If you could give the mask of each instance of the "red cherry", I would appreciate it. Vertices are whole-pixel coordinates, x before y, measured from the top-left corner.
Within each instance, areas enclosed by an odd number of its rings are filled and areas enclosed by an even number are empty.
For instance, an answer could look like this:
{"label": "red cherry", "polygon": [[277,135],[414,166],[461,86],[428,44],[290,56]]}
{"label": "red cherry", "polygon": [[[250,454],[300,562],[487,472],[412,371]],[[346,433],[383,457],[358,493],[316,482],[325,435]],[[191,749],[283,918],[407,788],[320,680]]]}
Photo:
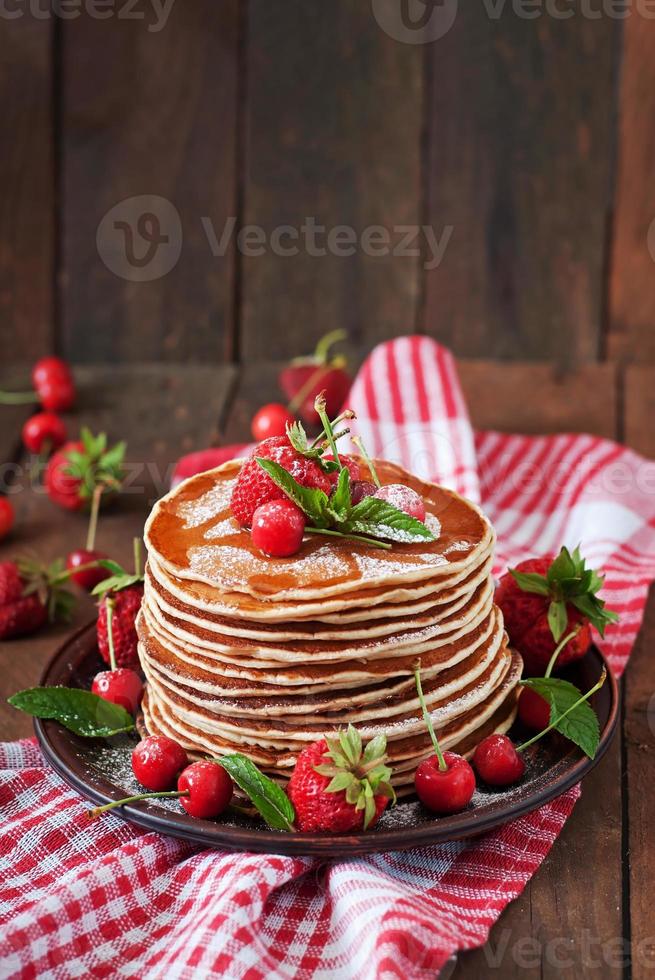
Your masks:
{"label": "red cherry", "polygon": [[0,540],[7,536],[14,523],[14,510],[10,501],[5,496],[0,496]]}
{"label": "red cherry", "polygon": [[502,786],[509,785],[519,780],[525,774],[525,762],[507,735],[493,734],[483,739],[476,748],[473,758],[473,766],[483,781],[492,786]]}
{"label": "red cherry", "polygon": [[528,727],[536,731],[541,731],[548,727],[550,720],[550,705],[542,696],[528,687],[524,687],[521,693],[518,704],[518,712],[520,720]]}
{"label": "red cherry", "polygon": [[424,522],[426,515],[425,505],[421,497],[412,489],[401,484],[392,484],[381,487],[376,491],[375,496],[379,499],[385,500],[393,506],[420,521]]}
{"label": "red cherry", "polygon": [[444,759],[448,769],[440,770],[438,757],[434,755],[423,761],[418,767],[415,774],[415,788],[421,802],[433,812],[444,814],[455,813],[465,808],[470,801],[475,789],[475,776],[469,763],[460,755],[450,752],[444,752]]}
{"label": "red cherry", "polygon": [[252,435],[255,440],[260,441],[270,437],[277,437],[286,435],[286,426],[294,422],[295,418],[284,405],[277,403],[272,403],[262,407],[255,415],[251,424]]}
{"label": "red cherry", "polygon": [[45,450],[50,451],[57,449],[65,443],[67,438],[66,426],[60,417],[52,412],[40,412],[30,417],[23,426],[22,433],[23,442],[28,451],[38,454]]}
{"label": "red cherry", "polygon": [[59,378],[42,384],[38,391],[39,399],[44,409],[51,411],[66,411],[72,407],[75,401],[75,389],[72,381],[63,378]]}
{"label": "red cherry", "polygon": [[41,385],[55,379],[64,378],[70,380],[72,376],[70,368],[67,362],[60,358],[53,356],[47,356],[40,359],[34,364],[31,377],[34,388],[38,391]]}
{"label": "red cherry", "polygon": [[104,567],[85,568],[81,571],[73,571],[76,569],[108,557],[105,553],[99,551],[84,549],[78,549],[71,552],[66,558],[66,569],[72,572],[70,579],[85,590],[90,592],[95,586],[108,577],[110,573]]}
{"label": "red cherry", "polygon": [[252,523],[252,538],[254,545],[266,554],[273,557],[288,557],[295,554],[300,550],[305,528],[305,515],[290,499],[279,499],[263,504],[254,511]]}
{"label": "red cherry", "polygon": [[134,749],[132,755],[132,767],[134,774],[141,784],[151,791],[164,791],[173,785],[177,776],[188,764],[188,757],[186,752],[179,744],[169,737],[161,735],[154,735],[144,738]]}
{"label": "red cherry", "polygon": [[125,668],[119,668],[113,671],[102,671],[95,676],[91,687],[92,692],[105,700],[121,706],[132,715],[136,714],[137,709],[140,703],[143,691],[143,685],[139,676],[135,671]]}
{"label": "red cherry", "polygon": [[219,764],[206,760],[202,760],[189,765],[181,774],[178,779],[177,787],[179,791],[189,791],[189,796],[180,798],[181,805],[191,816],[202,819],[206,819],[218,816],[226,809],[233,795],[233,785],[229,775]]}
{"label": "red cherry", "polygon": [[378,488],[372,482],[356,480],[351,485],[351,499],[354,506],[356,504],[366,497],[375,496]]}

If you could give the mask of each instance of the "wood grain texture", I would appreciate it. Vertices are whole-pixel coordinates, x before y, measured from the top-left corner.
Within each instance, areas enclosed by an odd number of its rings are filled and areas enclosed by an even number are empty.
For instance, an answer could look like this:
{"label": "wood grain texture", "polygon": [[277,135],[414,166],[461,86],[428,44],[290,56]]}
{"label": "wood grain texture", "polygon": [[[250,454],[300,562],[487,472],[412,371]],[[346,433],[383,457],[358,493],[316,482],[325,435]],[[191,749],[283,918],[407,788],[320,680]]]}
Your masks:
{"label": "wood grain texture", "polygon": [[[193,3],[175,3],[164,27],[155,32],[151,9],[145,20],[119,19],[95,20],[85,15],[63,24],[63,258],[62,299],[65,352],[79,361],[110,360],[223,361],[231,357],[233,328],[234,252],[231,247],[223,257],[213,255],[201,218],[208,218],[220,228],[236,209],[235,157],[238,29],[237,0],[197,0]],[[169,273],[151,281],[129,281],[111,272],[99,255],[95,236],[104,214],[123,200],[140,195],[163,197],[178,212],[182,239],[180,259]],[[149,211],[161,219],[160,231],[175,243],[181,234],[161,202],[148,200],[131,208],[128,219],[134,228],[138,215]],[[103,255],[125,256],[128,231],[109,227],[103,236]],[[137,235],[133,248],[138,260],[148,255],[144,237]],[[164,253],[157,250],[150,269],[159,271]]]}
{"label": "wood grain texture", "polygon": [[39,356],[50,351],[53,341],[53,288],[55,225],[54,159],[53,154],[52,19],[37,19],[24,12],[16,19],[0,18],[0,90],[3,94],[2,123],[0,127],[0,170],[2,185],[0,200],[0,364]]}
{"label": "wood grain texture", "polygon": [[[121,368],[82,368],[76,372],[80,393],[75,423],[88,425],[95,431],[105,430],[113,441],[123,437],[128,440],[128,485],[124,493],[102,512],[96,546],[130,568],[133,536],[140,536],[153,499],[166,490],[170,467],[182,453],[209,445],[214,439],[218,420],[230,391],[231,368],[174,368],[141,366]],[[66,555],[72,548],[83,546],[86,533],[86,516],[59,509],[24,476],[22,490],[13,496],[18,518],[14,533],[0,544],[0,561],[29,553],[48,561]],[[6,698],[17,690],[35,685],[46,662],[63,639],[95,614],[93,602],[82,594],[71,626],[56,625],[33,637],[0,643],[0,738],[12,739],[31,735],[31,719],[6,706]],[[75,431],[71,416],[70,431]]]}
{"label": "wood grain texture", "polygon": [[609,288],[609,319],[608,354],[612,358],[635,361],[655,361],[655,187],[653,181],[653,161],[655,154],[655,21],[644,19],[636,12],[624,22],[618,124],[618,168],[615,192],[615,206]]}
{"label": "wood grain texture", "polygon": [[[655,809],[655,787],[653,783],[653,769],[655,762],[655,659],[652,654],[655,643],[655,591],[651,589],[644,622],[625,678],[625,696],[626,706],[625,737],[628,799],[626,832],[629,846],[629,876],[630,918],[633,945],[632,966],[632,980],[643,980],[652,976],[655,963],[655,946],[653,940],[652,885],[654,873],[652,815]],[[625,436],[627,443],[651,459],[655,458],[655,434],[652,423],[655,400],[655,367],[633,366],[626,369]]]}
{"label": "wood grain texture", "polygon": [[[307,254],[300,228],[309,219],[329,230],[349,225],[360,237],[367,227],[379,226],[397,240],[393,226],[416,225],[420,220],[420,145],[422,121],[422,53],[420,47],[397,43],[378,26],[369,4],[353,0],[333,0],[329,3],[307,3],[302,0],[251,0],[249,7],[247,99],[247,148],[244,181],[245,223],[262,226],[269,242],[261,256],[242,256],[242,351],[244,361],[310,352],[319,336],[339,326],[348,329],[354,342],[380,340],[414,328],[419,291],[418,258],[370,255],[359,244],[351,256]],[[280,226],[292,226],[302,237],[295,245],[283,236],[282,248],[298,247],[300,253],[291,257],[272,253],[268,236]],[[326,248],[326,233],[317,234],[316,248]]]}
{"label": "wood grain texture", "polygon": [[561,364],[597,360],[600,343],[606,228],[609,211],[613,138],[611,109],[615,70],[615,50],[620,22],[604,15],[592,20],[570,10],[571,19],[559,20],[531,6],[530,19],[516,16],[510,5],[495,5],[498,17],[489,16],[490,4],[460,3],[455,25],[430,48],[429,219],[436,227],[455,226],[441,266],[427,273],[424,330],[452,347],[458,355],[512,359],[550,359]]}

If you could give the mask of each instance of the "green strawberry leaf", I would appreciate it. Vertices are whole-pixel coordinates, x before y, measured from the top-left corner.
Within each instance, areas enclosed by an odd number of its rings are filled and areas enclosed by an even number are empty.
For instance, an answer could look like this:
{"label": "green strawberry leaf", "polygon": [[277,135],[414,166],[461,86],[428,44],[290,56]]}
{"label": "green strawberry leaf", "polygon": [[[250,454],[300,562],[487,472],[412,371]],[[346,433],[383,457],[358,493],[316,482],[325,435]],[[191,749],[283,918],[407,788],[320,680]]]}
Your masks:
{"label": "green strawberry leaf", "polygon": [[328,498],[324,491],[316,489],[303,487],[277,462],[257,457],[257,461],[260,466],[280,489],[319,527],[328,527],[330,523],[330,511]]}
{"label": "green strawberry leaf", "polygon": [[353,507],[349,519],[338,526],[342,531],[369,535],[376,538],[382,538],[401,543],[412,543],[435,540],[434,535],[424,523],[398,509],[386,501],[371,496],[366,497]]}
{"label": "green strawberry leaf", "polygon": [[88,737],[109,737],[113,735],[134,730],[135,726],[133,717],[123,708],[101,698],[89,691],[74,688],[58,687],[38,687],[19,692],[8,699],[12,706],[34,717],[58,721],[65,727],[79,736]]}
{"label": "green strawberry leaf", "polygon": [[603,637],[604,635],[606,626],[615,623],[619,620],[618,614],[613,611],[606,608],[604,602],[597,597],[592,595],[575,596],[570,601],[598,630]]}
{"label": "green strawberry leaf", "polygon": [[566,547],[562,547],[560,552],[548,568],[546,575],[548,582],[551,586],[563,579],[571,578],[575,578],[578,572],[578,566]]}
{"label": "green strawberry leaf", "polygon": [[544,698],[551,707],[550,721],[560,733],[580,747],[587,756],[594,759],[600,740],[599,725],[597,715],[587,701],[578,704],[566,717],[560,718],[563,713],[571,708],[582,696],[580,690],[568,681],[551,677],[549,678],[532,678],[524,680],[521,684],[531,689]]}
{"label": "green strawberry leaf", "polygon": [[550,595],[550,588],[546,577],[537,573],[525,573],[510,569],[510,573],[521,589],[526,592],[545,596]]}
{"label": "green strawberry leaf", "polygon": [[215,758],[214,761],[223,767],[238,786],[249,798],[267,824],[273,829],[294,832],[295,810],[288,796],[280,786],[261,772],[253,762],[244,755],[238,753]]}

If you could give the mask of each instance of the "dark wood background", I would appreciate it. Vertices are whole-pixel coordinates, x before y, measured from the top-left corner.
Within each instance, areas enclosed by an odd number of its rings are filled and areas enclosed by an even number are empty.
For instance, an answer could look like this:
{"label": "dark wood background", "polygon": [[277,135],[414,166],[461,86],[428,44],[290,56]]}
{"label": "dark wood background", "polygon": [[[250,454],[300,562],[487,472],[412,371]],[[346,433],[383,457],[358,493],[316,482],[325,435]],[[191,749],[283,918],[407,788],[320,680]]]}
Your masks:
{"label": "dark wood background", "polygon": [[[655,359],[655,265],[646,241],[655,212],[655,24],[630,3],[622,16],[586,17],[576,2],[570,19],[518,17],[509,1],[495,19],[481,0],[460,2],[454,25],[445,36],[429,44],[402,44],[382,31],[367,0],[175,0],[167,24],[155,33],[150,0],[138,0],[127,20],[121,0],[107,20],[90,17],[82,1],[76,18],[33,17],[0,18],[2,118],[0,122],[0,349],[3,361],[25,361],[51,349],[78,361],[244,362],[299,353],[328,329],[344,326],[359,349],[396,334],[415,330],[437,336],[463,357],[551,361],[559,364]],[[440,267],[425,271],[424,257],[326,256],[244,256],[232,245],[224,256],[213,256],[201,220],[208,217],[219,236],[227,218],[264,227],[300,226],[308,216],[325,226],[350,225],[360,233],[368,226],[432,225],[438,237],[449,224],[453,232]],[[127,197],[146,194],[166,197],[179,212],[184,237],[179,262],[168,275],[150,282],[129,282],[110,272],[97,253],[96,232],[104,213]]]}

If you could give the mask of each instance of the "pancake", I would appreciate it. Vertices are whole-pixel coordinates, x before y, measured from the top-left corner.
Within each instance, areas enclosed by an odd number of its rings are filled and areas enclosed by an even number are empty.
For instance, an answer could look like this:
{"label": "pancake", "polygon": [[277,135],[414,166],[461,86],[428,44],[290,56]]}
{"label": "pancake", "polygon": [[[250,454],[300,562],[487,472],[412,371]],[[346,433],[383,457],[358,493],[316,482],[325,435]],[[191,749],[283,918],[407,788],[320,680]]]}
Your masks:
{"label": "pancake", "polygon": [[[194,756],[242,752],[276,778],[288,778],[299,753],[311,742],[355,724],[364,740],[386,734],[393,784],[402,793],[411,791],[416,765],[434,751],[423,720],[413,674],[419,663],[426,704],[443,748],[470,754],[483,734],[507,730],[515,716],[521,660],[509,647],[501,612],[493,603],[493,529],[478,507],[442,487],[422,481],[391,463],[375,462],[382,483],[404,483],[422,495],[435,541],[394,545],[386,552],[359,541],[307,534],[298,555],[285,559],[267,558],[253,547],[250,532],[238,526],[228,506],[241,463],[234,461],[184,482],[154,506],[145,529],[148,558],[143,604],[138,620],[139,655],[146,680],[143,714],[146,730],[175,738]],[[371,473],[361,460],[364,479]]]}

